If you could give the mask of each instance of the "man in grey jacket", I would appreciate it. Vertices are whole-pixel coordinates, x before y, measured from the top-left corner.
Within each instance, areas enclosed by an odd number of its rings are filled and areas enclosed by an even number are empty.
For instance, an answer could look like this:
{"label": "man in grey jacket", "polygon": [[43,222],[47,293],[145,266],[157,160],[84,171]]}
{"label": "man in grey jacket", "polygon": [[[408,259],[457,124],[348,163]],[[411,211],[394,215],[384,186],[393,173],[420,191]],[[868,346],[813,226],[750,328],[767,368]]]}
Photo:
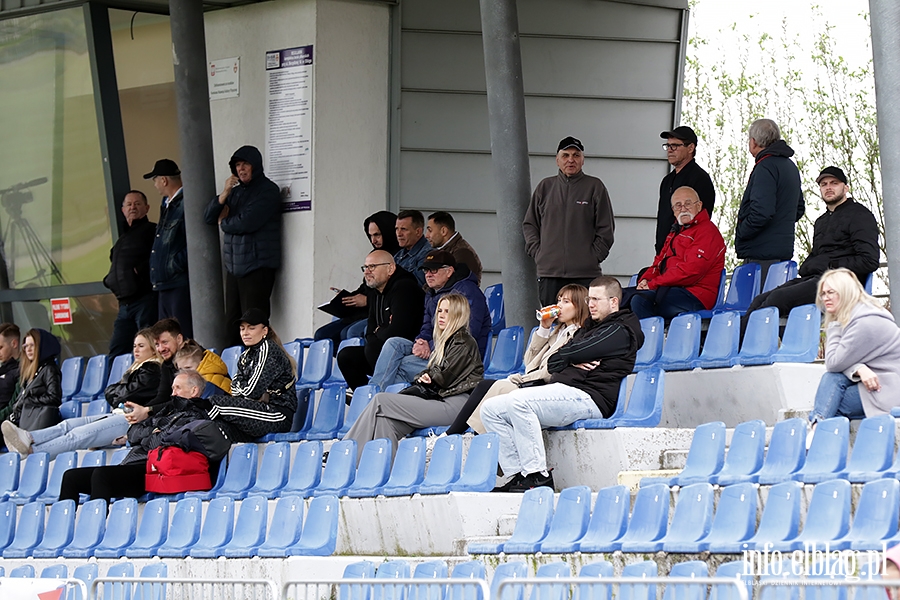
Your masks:
{"label": "man in grey jacket", "polygon": [[556,160],[559,170],[556,176],[543,179],[536,187],[523,222],[523,231],[527,253],[536,261],[539,295],[542,307],[554,304],[560,289],[567,284],[573,283],[588,287],[591,281],[602,274],[600,263],[606,259],[614,240],[614,215],[608,192],[602,181],[583,172],[584,158],[584,146],[580,140],[570,136],[559,142]]}

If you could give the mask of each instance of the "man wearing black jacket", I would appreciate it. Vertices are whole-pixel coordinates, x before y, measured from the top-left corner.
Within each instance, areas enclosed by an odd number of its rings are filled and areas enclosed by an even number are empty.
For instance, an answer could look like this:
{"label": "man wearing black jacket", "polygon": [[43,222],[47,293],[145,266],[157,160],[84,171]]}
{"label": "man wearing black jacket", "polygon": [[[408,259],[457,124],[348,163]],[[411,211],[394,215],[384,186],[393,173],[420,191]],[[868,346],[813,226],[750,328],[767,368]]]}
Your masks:
{"label": "man wearing black jacket", "polygon": [[513,478],[494,491],[522,492],[535,487],[546,486],[553,487],[553,478],[547,468],[541,428],[569,425],[577,420],[610,417],[615,410],[621,382],[633,369],[637,352],[644,340],[638,318],[628,309],[619,309],[623,289],[615,278],[601,275],[590,283],[588,302],[591,318],[574,334],[573,338],[550,357],[548,363],[551,379],[550,384],[521,388],[507,394],[488,399],[481,407],[481,418],[486,430],[497,432],[500,438],[499,463],[505,475]]}

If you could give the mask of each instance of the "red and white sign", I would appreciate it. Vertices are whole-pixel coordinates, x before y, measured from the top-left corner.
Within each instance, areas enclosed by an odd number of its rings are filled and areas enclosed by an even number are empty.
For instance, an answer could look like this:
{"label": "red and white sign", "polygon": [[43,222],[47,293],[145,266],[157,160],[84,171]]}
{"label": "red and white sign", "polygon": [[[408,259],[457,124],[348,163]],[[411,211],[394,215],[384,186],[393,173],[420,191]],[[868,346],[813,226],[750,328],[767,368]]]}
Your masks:
{"label": "red and white sign", "polygon": [[51,300],[52,321],[54,325],[67,325],[73,323],[70,299],[68,298],[57,298]]}

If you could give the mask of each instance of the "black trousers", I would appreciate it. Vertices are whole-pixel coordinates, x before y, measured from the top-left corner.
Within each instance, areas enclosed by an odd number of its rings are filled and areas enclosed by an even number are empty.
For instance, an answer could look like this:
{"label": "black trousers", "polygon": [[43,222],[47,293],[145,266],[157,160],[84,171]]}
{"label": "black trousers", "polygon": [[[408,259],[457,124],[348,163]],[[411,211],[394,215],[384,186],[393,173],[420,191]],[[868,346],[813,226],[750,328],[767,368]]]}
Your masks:
{"label": "black trousers", "polygon": [[348,346],[339,352],[337,356],[338,365],[348,385],[348,389],[355,389],[368,384],[368,376],[372,374],[374,370],[374,362],[370,363],[367,357],[366,347],[356,346]]}
{"label": "black trousers", "polygon": [[595,277],[582,278],[538,277],[538,283],[539,299],[542,307],[556,304],[558,295],[561,288],[569,284],[578,284],[588,288]]}
{"label": "black trousers", "polygon": [[209,412],[209,418],[224,426],[225,431],[233,442],[249,442],[270,433],[284,433],[289,432],[293,422],[293,413],[285,410],[279,406],[240,396],[220,396],[209,398],[213,406]]}
{"label": "black trousers", "polygon": [[81,493],[88,494],[92,499],[103,498],[109,503],[112,498],[132,497],[136,498],[142,496],[146,492],[145,485],[146,461],[124,465],[79,468],[71,469],[65,472],[61,484],[60,500],[72,499],[77,503]]}
{"label": "black trousers", "polygon": [[742,338],[746,329],[750,313],[760,308],[773,306],[778,308],[780,317],[787,317],[791,309],[797,306],[815,303],[818,284],[820,276],[816,275],[791,280],[772,290],[758,295],[751,303],[747,312],[741,319],[741,334]]}
{"label": "black trousers", "polygon": [[244,312],[251,308],[256,308],[262,310],[268,318],[271,314],[270,300],[275,281],[276,269],[268,268],[260,268],[240,278],[236,277],[230,273],[226,273],[225,298],[225,316],[227,325],[231,333],[228,337],[228,346],[241,345],[241,339],[239,333],[239,325],[235,324]]}
{"label": "black trousers", "polygon": [[182,333],[185,339],[193,338],[191,303],[189,286],[186,282],[184,285],[170,289],[158,291],[158,319],[170,317],[176,318],[179,322]]}

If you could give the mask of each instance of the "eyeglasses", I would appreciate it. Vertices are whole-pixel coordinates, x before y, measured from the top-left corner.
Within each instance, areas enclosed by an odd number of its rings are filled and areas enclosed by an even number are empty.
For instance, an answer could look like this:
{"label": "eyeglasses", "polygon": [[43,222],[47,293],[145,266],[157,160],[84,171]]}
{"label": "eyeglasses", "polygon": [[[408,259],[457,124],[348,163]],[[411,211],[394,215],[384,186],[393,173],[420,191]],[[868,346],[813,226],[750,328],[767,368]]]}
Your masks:
{"label": "eyeglasses", "polygon": [[588,296],[585,300],[588,305],[592,303],[598,303],[604,300],[608,300],[612,297],[603,297],[601,298]]}
{"label": "eyeglasses", "polygon": [[679,148],[686,146],[687,144],[668,143],[664,143],[661,145],[664,150],[676,150]]}
{"label": "eyeglasses", "polygon": [[838,296],[838,292],[836,290],[830,289],[832,290],[823,290],[819,295],[820,298],[824,300],[825,299]]}
{"label": "eyeglasses", "polygon": [[434,268],[423,268],[424,273],[429,274],[434,274],[441,270],[441,269],[448,268],[448,265],[438,267]]}
{"label": "eyeglasses", "polygon": [[370,264],[362,265],[360,268],[363,273],[374,271],[376,267],[387,265],[392,263],[377,263],[375,264]]}
{"label": "eyeglasses", "polygon": [[672,207],[673,211],[680,211],[684,208],[686,208],[696,203],[696,201],[692,200],[688,202],[681,202],[673,204]]}

